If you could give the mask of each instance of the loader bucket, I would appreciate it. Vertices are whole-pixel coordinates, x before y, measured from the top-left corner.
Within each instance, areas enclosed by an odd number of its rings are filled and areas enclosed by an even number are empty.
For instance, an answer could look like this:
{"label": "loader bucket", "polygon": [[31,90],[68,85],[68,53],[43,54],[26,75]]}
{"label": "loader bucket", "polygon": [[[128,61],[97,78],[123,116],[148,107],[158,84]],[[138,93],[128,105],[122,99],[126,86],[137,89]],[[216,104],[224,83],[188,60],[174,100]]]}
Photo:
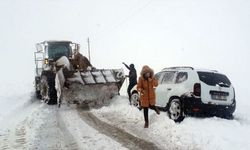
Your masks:
{"label": "loader bucket", "polygon": [[[95,106],[102,105],[108,103],[110,99],[116,95],[119,95],[119,91],[123,83],[125,78],[124,73],[122,69],[99,69],[95,70],[79,72],[76,72],[72,78],[68,78],[67,81],[69,84],[68,88],[61,88],[60,94],[57,96],[59,97],[61,102],[81,104],[86,104],[90,106]],[[61,87],[63,87],[62,84]]]}

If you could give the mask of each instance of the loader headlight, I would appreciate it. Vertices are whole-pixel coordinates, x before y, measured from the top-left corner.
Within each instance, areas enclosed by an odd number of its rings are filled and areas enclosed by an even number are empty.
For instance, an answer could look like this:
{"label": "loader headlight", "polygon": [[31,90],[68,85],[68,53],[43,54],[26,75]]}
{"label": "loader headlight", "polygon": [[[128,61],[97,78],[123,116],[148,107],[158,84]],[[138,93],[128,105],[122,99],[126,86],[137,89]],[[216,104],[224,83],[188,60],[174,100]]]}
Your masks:
{"label": "loader headlight", "polygon": [[47,59],[45,59],[44,62],[45,64],[49,64],[49,60]]}

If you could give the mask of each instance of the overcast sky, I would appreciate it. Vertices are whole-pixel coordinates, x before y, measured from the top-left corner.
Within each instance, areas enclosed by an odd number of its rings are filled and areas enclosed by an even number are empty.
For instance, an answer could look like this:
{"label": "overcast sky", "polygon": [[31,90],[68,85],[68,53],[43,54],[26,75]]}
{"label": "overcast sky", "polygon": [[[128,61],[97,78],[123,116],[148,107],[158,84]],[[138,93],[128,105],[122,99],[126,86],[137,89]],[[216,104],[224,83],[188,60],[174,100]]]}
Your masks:
{"label": "overcast sky", "polygon": [[5,73],[0,75],[7,81],[17,77],[21,80],[33,78],[34,59],[35,43],[47,40],[70,40],[81,44],[81,52],[87,56],[87,36],[91,41],[91,56],[92,64],[98,68],[121,68],[123,61],[127,63],[134,63],[139,73],[142,66],[146,64],[150,66],[156,71],[158,71],[165,67],[173,66],[186,65],[202,68],[214,69],[226,74],[241,93],[249,93],[250,91],[248,87],[249,81],[250,31],[250,1],[246,0],[104,0],[21,0],[0,0],[0,25],[1,65]]}

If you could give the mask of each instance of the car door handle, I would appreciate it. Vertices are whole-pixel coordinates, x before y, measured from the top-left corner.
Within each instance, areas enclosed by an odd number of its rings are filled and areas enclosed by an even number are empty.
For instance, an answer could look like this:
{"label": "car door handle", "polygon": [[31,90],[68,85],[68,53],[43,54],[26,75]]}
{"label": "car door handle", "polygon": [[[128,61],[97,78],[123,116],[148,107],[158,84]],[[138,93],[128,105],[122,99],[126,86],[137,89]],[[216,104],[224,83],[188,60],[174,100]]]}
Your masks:
{"label": "car door handle", "polygon": [[173,90],[171,88],[167,88],[168,91]]}

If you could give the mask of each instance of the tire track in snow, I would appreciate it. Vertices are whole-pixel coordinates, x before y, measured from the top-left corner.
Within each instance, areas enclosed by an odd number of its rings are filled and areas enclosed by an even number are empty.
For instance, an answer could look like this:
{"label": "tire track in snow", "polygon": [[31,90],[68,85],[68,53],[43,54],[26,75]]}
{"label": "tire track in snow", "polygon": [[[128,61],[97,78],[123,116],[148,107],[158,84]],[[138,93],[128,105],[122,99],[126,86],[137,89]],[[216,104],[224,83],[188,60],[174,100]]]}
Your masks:
{"label": "tire track in snow", "polygon": [[[41,150],[45,149],[54,150],[58,149],[62,150],[66,150],[70,149],[71,150],[75,150],[79,149],[77,143],[74,139],[73,136],[68,130],[64,122],[61,117],[60,113],[60,109],[59,109],[55,106],[44,105],[35,115],[34,117],[30,117],[34,119],[32,122],[41,122],[33,126],[36,128],[34,131],[35,132],[33,137],[31,140],[33,144],[32,145],[31,149],[41,149]],[[35,118],[35,116],[40,116],[39,118]]]}
{"label": "tire track in snow", "polygon": [[110,137],[120,143],[125,147],[129,149],[146,150],[159,150],[159,149],[155,144],[144,140],[134,136],[128,133],[123,130],[106,123],[97,118],[97,117],[90,112],[88,108],[79,108],[77,109],[80,117],[88,124],[97,130],[101,133],[106,135]]}
{"label": "tire track in snow", "polygon": [[69,131],[66,126],[65,122],[63,121],[62,117],[57,110],[57,122],[58,122],[57,124],[62,134],[64,142],[65,142],[65,146],[67,149],[74,150],[78,150],[79,148],[76,141],[75,141],[73,136]]}
{"label": "tire track in snow", "polygon": [[19,109],[15,111],[15,113],[9,116],[9,120],[8,118],[1,123],[0,138],[0,150],[25,149],[50,149],[75,150],[79,149],[78,146],[73,137],[68,130],[64,122],[61,117],[59,109],[55,106],[51,106],[35,101],[37,102],[32,102]]}
{"label": "tire track in snow", "polygon": [[0,142],[1,146],[0,149],[2,150],[6,150],[10,149],[10,148],[8,144],[9,143],[8,138],[8,134],[6,133],[2,134],[0,136]]}
{"label": "tire track in snow", "polygon": [[[27,130],[26,128],[28,119],[26,115],[27,111],[28,110],[32,112],[32,109],[35,103],[34,99],[31,97],[30,101],[25,102],[22,106],[19,107],[11,113],[2,121],[2,125],[1,126],[2,130],[0,134],[0,149],[6,150],[13,149],[27,149],[27,143],[28,145],[27,138]],[[24,111],[19,111],[22,110]]]}
{"label": "tire track in snow", "polygon": [[17,149],[27,149],[27,145],[26,147],[27,142],[26,135],[27,137],[26,132],[26,126],[25,128],[27,120],[26,118],[24,121],[20,122],[20,124],[16,127],[15,132],[15,141],[14,148]]}

